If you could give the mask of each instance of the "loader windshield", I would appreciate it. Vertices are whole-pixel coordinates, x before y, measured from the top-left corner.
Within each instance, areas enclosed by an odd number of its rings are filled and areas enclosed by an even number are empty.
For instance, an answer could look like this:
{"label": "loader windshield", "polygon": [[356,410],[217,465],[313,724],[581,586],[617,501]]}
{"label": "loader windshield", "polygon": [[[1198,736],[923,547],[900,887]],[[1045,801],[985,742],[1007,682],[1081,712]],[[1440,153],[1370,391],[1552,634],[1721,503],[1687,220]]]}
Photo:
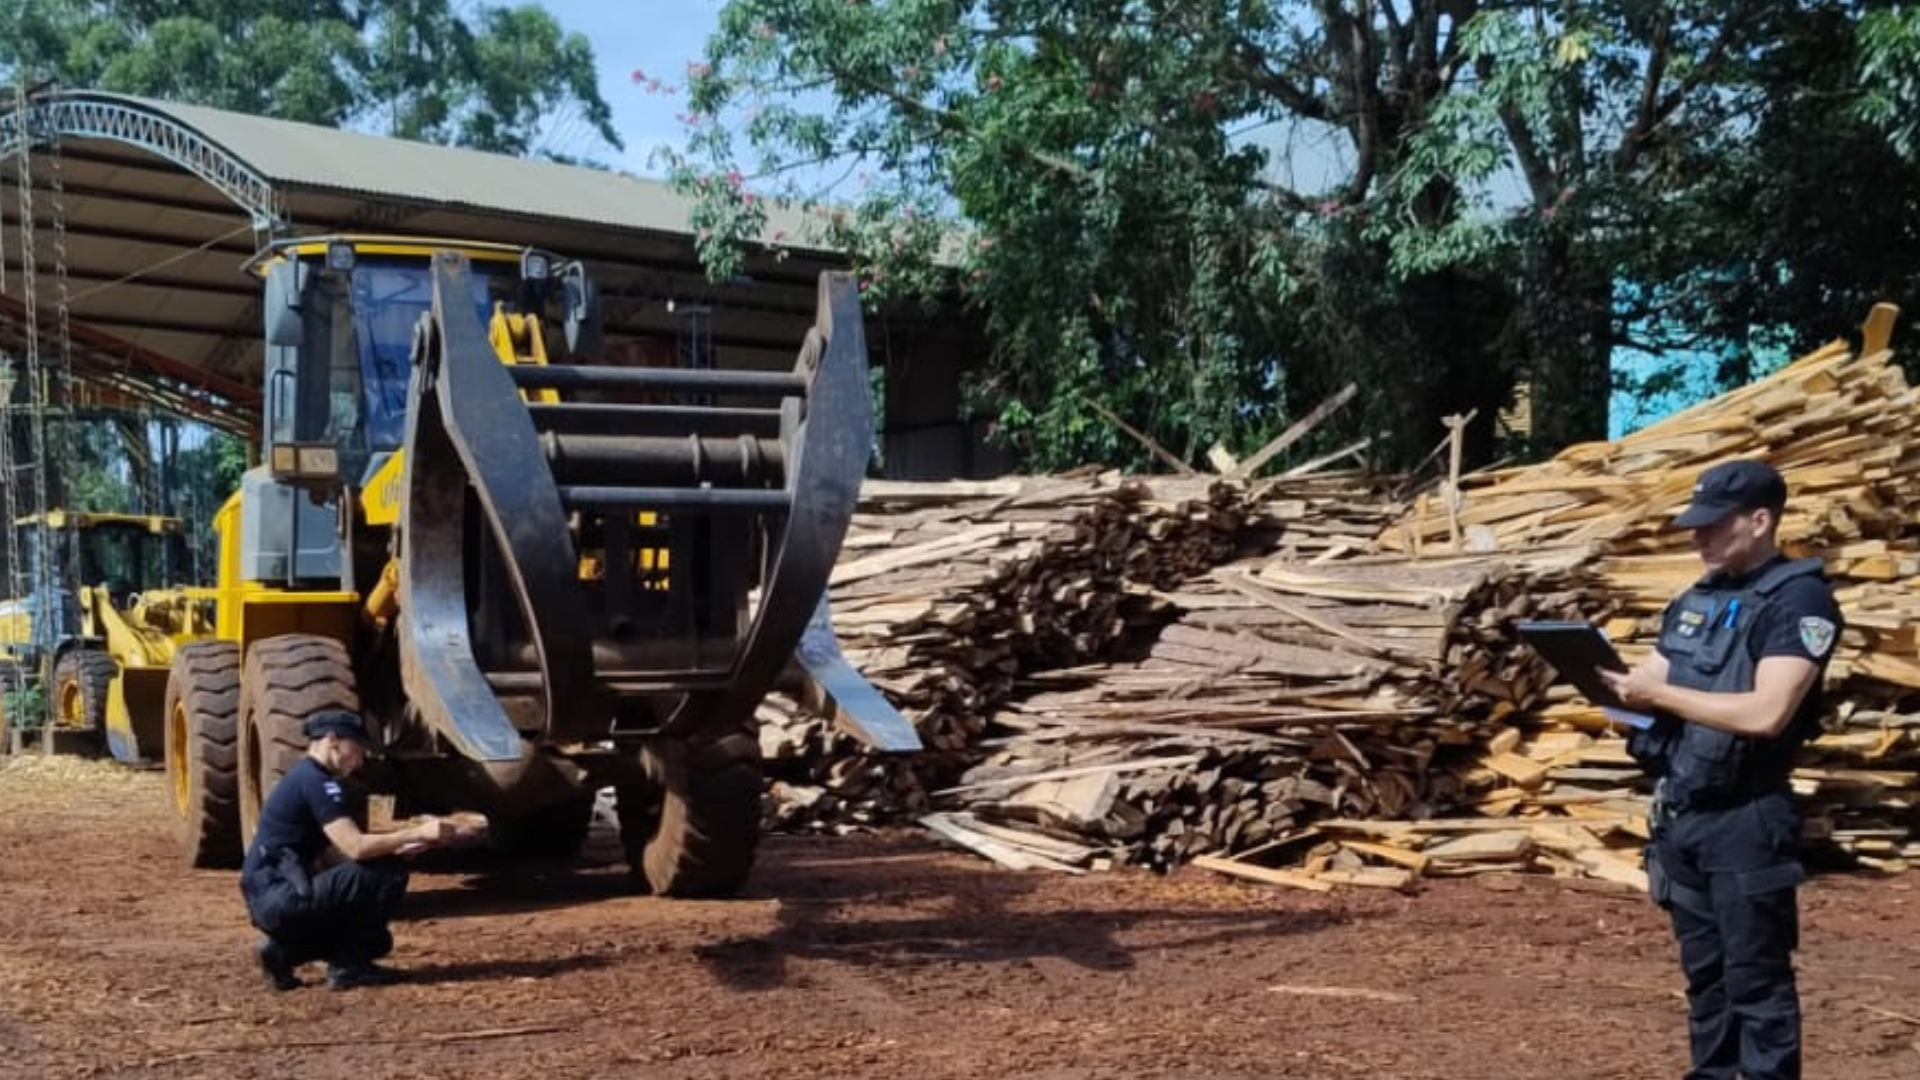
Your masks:
{"label": "loader windshield", "polygon": [[176,534],[158,534],[140,524],[97,524],[76,533],[74,542],[79,580],[82,585],[105,585],[114,596],[161,587],[173,582],[179,538]]}
{"label": "loader windshield", "polygon": [[[350,295],[354,354],[346,364],[336,360],[332,387],[334,404],[332,428],[336,443],[348,450],[387,451],[398,449],[403,439],[411,350],[416,324],[431,305],[430,265],[420,259],[364,259],[352,271]],[[472,265],[475,309],[483,323],[491,316],[494,300],[514,297],[518,288],[516,265],[475,260]]]}

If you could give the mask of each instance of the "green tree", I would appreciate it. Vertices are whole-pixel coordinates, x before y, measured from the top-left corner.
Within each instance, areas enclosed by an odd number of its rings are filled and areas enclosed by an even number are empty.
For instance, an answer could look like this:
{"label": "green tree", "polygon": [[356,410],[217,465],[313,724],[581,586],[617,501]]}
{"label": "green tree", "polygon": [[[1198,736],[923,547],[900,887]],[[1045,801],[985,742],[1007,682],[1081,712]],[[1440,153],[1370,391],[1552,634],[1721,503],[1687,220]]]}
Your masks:
{"label": "green tree", "polygon": [[1898,152],[1911,159],[1920,157],[1920,8],[1889,3],[1866,12],[1861,21],[1857,54],[1861,95],[1856,108],[1858,117],[1886,132]]}
{"label": "green tree", "polygon": [[1641,332],[1674,355],[1707,354],[1724,386],[1757,376],[1756,357],[1794,355],[1853,330],[1874,302],[1891,300],[1909,311],[1920,310],[1920,155],[1902,154],[1898,125],[1881,125],[1870,107],[1874,91],[1860,76],[1871,48],[1872,11],[1863,19],[1845,5],[1826,5],[1797,13],[1769,12],[1761,36],[1767,44],[1743,57],[1720,81],[1721,98],[1744,118],[1736,138],[1667,148],[1671,169],[1695,178],[1653,203],[1633,226],[1620,250],[1625,274],[1649,286],[1636,298]]}
{"label": "green tree", "polygon": [[573,148],[542,141],[556,131],[577,134],[582,123],[601,142],[616,149],[623,146],[597,88],[591,44],[579,33],[567,33],[543,8],[456,4],[443,0],[0,0],[0,71],[11,81],[57,80],[60,84],[151,96],[269,116],[521,155],[572,156]]}
{"label": "green tree", "polygon": [[[824,235],[848,246],[878,296],[934,289],[938,251],[988,319],[997,351],[988,387],[1040,466],[1111,454],[1115,438],[1083,402],[1096,398],[1182,453],[1222,440],[1242,450],[1351,377],[1371,392],[1366,429],[1388,434],[1388,459],[1417,459],[1438,438],[1437,414],[1478,408],[1484,425],[1518,379],[1530,382],[1542,449],[1605,434],[1611,353],[1663,321],[1675,297],[1715,274],[1810,279],[1796,264],[1808,226],[1788,220],[1765,243],[1738,223],[1723,168],[1781,169],[1784,144],[1769,158],[1743,152],[1778,95],[1793,99],[1787,66],[1767,63],[1821,20],[1857,21],[1858,4],[1614,0],[1593,4],[1444,0],[1350,3],[1243,0],[732,0],[704,60],[689,69],[689,153],[670,162],[679,184],[703,198],[709,267],[730,273],[736,242],[758,235],[768,194],[809,206]],[[967,241],[941,248],[942,231],[959,226]],[[1288,156],[1282,139],[1317,149]]]}
{"label": "green tree", "polygon": [[172,456],[169,486],[173,503],[162,511],[180,518],[186,523],[193,564],[181,570],[204,583],[213,581],[217,562],[217,537],[212,530],[213,515],[238,488],[247,463],[246,447],[240,439],[223,432],[197,428],[182,440],[185,446]]}

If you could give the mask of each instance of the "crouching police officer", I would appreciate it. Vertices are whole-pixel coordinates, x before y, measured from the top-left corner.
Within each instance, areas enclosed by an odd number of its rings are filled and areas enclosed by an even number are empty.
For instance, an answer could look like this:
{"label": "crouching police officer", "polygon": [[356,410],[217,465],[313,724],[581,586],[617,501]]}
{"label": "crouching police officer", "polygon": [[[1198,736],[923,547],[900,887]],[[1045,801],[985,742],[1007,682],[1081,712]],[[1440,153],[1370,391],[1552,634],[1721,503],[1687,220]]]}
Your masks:
{"label": "crouching police officer", "polygon": [[[274,989],[287,990],[301,985],[295,969],[305,961],[327,960],[329,985],[337,990],[392,982],[393,972],[374,963],[393,948],[388,924],[408,884],[405,856],[453,838],[453,824],[430,817],[405,830],[376,834],[363,831],[365,799],[342,783],[365,762],[371,739],[357,714],[334,709],[314,714],[305,723],[308,752],[286,773],[265,800],[255,835],[244,860],[240,883],[252,923],[267,936],[256,947],[256,959]],[[329,845],[345,858],[321,868]]]}
{"label": "crouching police officer", "polygon": [[1789,560],[1777,548],[1777,531],[1788,493],[1779,472],[1760,462],[1736,459],[1705,470],[1675,525],[1692,529],[1694,546],[1708,573],[1667,607],[1655,653],[1629,673],[1609,673],[1607,680],[1630,708],[1653,715],[1655,723],[1632,734],[1628,750],[1657,779],[1647,860],[1652,896],[1669,913],[1688,985],[1691,1080],[1796,1080],[1801,1074],[1801,1018],[1791,954],[1798,941],[1797,889],[1803,873],[1795,851],[1800,822],[1788,784],[1793,755],[1817,730],[1823,706],[1821,678],[1843,624],[1835,599],[1816,559]]}

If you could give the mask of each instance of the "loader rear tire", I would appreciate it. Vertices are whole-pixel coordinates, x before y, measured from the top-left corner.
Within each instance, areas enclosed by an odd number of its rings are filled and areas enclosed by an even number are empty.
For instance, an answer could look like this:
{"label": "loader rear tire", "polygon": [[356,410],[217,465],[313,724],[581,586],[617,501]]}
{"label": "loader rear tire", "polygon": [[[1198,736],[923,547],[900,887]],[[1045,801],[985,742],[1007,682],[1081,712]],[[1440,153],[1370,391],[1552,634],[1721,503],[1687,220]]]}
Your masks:
{"label": "loader rear tire", "polygon": [[309,716],[322,711],[345,710],[358,714],[361,708],[351,659],[344,644],[329,636],[289,634],[264,639],[249,647],[242,670],[240,696],[239,812],[242,843],[251,843],[265,799],[284,774],[308,751],[303,725]]}
{"label": "loader rear tire", "polygon": [[111,682],[118,674],[118,664],[104,652],[96,649],[75,649],[61,656],[54,669],[54,724],[64,728],[104,733],[106,728],[107,704]]}
{"label": "loader rear tire", "polygon": [[177,832],[192,866],[200,868],[237,868],[242,855],[238,806],[237,755],[237,721],[240,674],[238,645],[224,641],[204,641],[187,644],[175,654],[165,694],[164,755]]}
{"label": "loader rear tire", "polygon": [[620,783],[615,794],[622,842],[637,882],[657,896],[710,897],[730,895],[741,890],[753,864],[760,834],[763,783],[757,739],[750,735],[738,735],[693,748],[682,742],[662,742],[642,752],[642,776]]}

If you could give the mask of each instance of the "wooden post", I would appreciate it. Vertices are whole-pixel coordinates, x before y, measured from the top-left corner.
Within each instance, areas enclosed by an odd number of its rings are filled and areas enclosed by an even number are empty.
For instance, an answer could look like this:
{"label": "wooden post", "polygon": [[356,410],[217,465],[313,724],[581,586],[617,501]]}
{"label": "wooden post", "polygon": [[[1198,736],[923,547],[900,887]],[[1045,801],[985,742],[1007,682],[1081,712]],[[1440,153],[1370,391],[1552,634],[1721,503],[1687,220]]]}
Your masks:
{"label": "wooden post", "polygon": [[1449,460],[1448,477],[1442,489],[1447,511],[1452,552],[1459,553],[1462,549],[1462,534],[1458,515],[1464,504],[1464,498],[1459,488],[1464,446],[1464,429],[1476,415],[1477,411],[1465,415],[1453,414],[1442,419],[1449,432]]}

